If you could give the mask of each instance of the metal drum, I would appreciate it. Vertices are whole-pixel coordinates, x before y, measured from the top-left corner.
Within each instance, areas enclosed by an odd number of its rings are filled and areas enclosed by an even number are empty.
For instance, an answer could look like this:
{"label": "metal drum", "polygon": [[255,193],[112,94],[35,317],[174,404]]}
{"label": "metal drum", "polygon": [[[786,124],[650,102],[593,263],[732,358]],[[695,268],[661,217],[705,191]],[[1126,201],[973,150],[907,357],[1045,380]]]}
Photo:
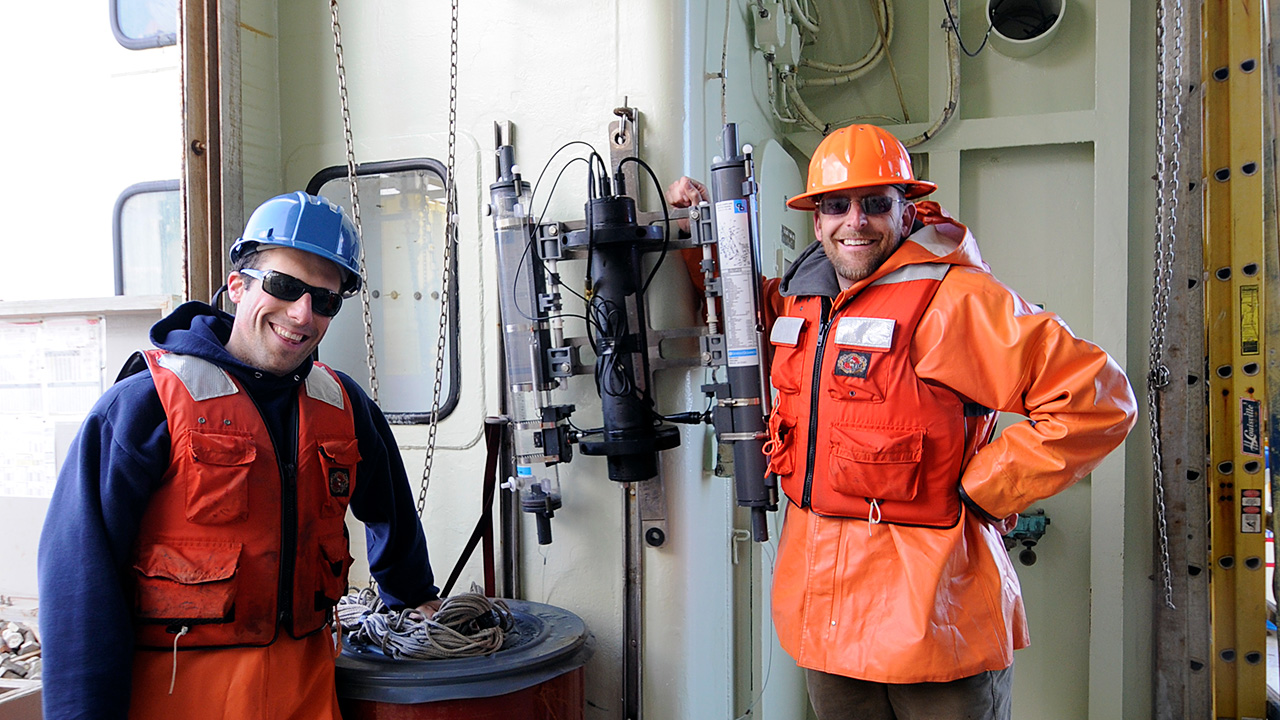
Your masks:
{"label": "metal drum", "polygon": [[488,656],[424,661],[391,659],[378,650],[345,647],[337,660],[336,683],[344,720],[441,720],[459,718],[470,720],[582,720],[584,712],[584,666],[594,651],[595,641],[580,618],[561,608],[520,600],[505,600],[515,619],[515,628],[507,634],[502,649]]}

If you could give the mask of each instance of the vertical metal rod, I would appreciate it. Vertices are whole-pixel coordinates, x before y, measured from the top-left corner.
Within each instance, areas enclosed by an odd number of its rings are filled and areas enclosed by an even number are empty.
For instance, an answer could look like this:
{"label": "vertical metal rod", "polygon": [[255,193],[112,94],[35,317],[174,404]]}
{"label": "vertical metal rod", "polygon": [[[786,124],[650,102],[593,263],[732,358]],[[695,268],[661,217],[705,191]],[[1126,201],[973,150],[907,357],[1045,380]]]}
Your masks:
{"label": "vertical metal rod", "polygon": [[[502,486],[506,479],[514,476],[514,437],[512,424],[508,422],[504,425],[501,457],[499,468],[499,487],[495,489],[499,506],[500,543],[502,568],[500,596],[507,598],[522,598],[520,564],[521,551],[520,518],[521,513],[517,491],[505,492]],[[499,378],[506,378],[505,334],[499,332],[497,353]],[[499,413],[510,418],[508,392],[505,388],[499,395]]]}
{"label": "vertical metal rod", "polygon": [[642,716],[642,684],[643,562],[643,544],[641,536],[642,525],[636,483],[628,483],[623,486],[624,506],[624,551],[625,559],[623,636],[624,640],[623,659],[623,720],[640,720]]}

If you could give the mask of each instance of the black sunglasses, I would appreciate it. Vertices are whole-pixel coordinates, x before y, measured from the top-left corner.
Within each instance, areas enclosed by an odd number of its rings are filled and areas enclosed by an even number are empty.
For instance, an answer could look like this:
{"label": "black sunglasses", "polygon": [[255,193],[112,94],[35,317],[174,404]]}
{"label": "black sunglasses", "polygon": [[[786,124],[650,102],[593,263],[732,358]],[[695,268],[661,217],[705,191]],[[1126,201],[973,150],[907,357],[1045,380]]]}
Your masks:
{"label": "black sunglasses", "polygon": [[[885,195],[872,195],[860,198],[858,202],[864,215],[873,216],[888,213],[895,205],[903,200]],[[818,214],[834,216],[843,216],[849,211],[853,199],[845,196],[823,196],[817,203]]]}
{"label": "black sunglasses", "polygon": [[341,308],[343,299],[341,293],[310,285],[290,275],[274,270],[263,271],[251,268],[245,268],[238,271],[239,273],[261,281],[263,290],[270,295],[287,302],[293,302],[301,298],[304,293],[310,294],[312,310],[319,315],[334,318]]}

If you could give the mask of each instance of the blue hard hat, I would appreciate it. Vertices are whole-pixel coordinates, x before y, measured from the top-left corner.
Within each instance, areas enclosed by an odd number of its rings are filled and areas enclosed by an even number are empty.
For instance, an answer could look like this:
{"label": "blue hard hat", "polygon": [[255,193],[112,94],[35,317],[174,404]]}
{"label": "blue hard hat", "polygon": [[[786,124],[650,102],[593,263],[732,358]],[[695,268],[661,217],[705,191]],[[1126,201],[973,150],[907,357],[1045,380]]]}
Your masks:
{"label": "blue hard hat", "polygon": [[300,192],[294,192],[272,198],[261,204],[250,216],[243,234],[230,248],[230,260],[234,265],[243,257],[268,247],[288,247],[312,253],[335,263],[341,268],[343,276],[341,291],[348,296],[358,291],[361,285],[359,258],[360,248],[359,236],[355,226],[339,206],[323,197]]}

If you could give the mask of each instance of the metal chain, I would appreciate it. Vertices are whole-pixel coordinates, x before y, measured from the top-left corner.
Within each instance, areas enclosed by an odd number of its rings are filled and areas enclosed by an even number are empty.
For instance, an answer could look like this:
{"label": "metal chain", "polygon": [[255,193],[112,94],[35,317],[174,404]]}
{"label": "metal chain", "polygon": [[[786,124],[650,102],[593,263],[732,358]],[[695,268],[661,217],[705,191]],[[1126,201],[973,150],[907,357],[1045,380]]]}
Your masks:
{"label": "metal chain", "polygon": [[417,510],[420,517],[423,513],[435,454],[439,417],[447,335],[452,260],[456,251],[457,221],[455,172],[457,75],[458,63],[458,0],[452,0],[450,59],[450,74],[448,146],[446,181],[446,227],[441,289],[441,307],[436,348],[436,359],[434,385],[434,397],[429,428],[424,467],[417,503]]}
{"label": "metal chain", "polygon": [[[348,177],[354,222],[358,235],[362,237],[362,225],[357,183],[356,166],[349,108],[345,69],[338,10],[338,0],[330,0],[331,18],[345,142]],[[365,260],[365,243],[359,243],[359,264],[362,281],[360,290],[365,336],[367,365],[369,372],[370,396],[376,405],[379,398],[370,296],[367,270]]]}
{"label": "metal chain", "polygon": [[[1147,379],[1147,401],[1150,420],[1153,474],[1164,602],[1168,608],[1174,609],[1163,465],[1163,451],[1161,435],[1160,391],[1169,384],[1170,370],[1163,360],[1173,275],[1180,184],[1182,60],[1182,0],[1173,0],[1173,13],[1167,11],[1165,0],[1160,0],[1157,10],[1157,121],[1158,150],[1156,185],[1155,249],[1149,373]],[[1169,14],[1173,15],[1173,53],[1168,52]]]}

